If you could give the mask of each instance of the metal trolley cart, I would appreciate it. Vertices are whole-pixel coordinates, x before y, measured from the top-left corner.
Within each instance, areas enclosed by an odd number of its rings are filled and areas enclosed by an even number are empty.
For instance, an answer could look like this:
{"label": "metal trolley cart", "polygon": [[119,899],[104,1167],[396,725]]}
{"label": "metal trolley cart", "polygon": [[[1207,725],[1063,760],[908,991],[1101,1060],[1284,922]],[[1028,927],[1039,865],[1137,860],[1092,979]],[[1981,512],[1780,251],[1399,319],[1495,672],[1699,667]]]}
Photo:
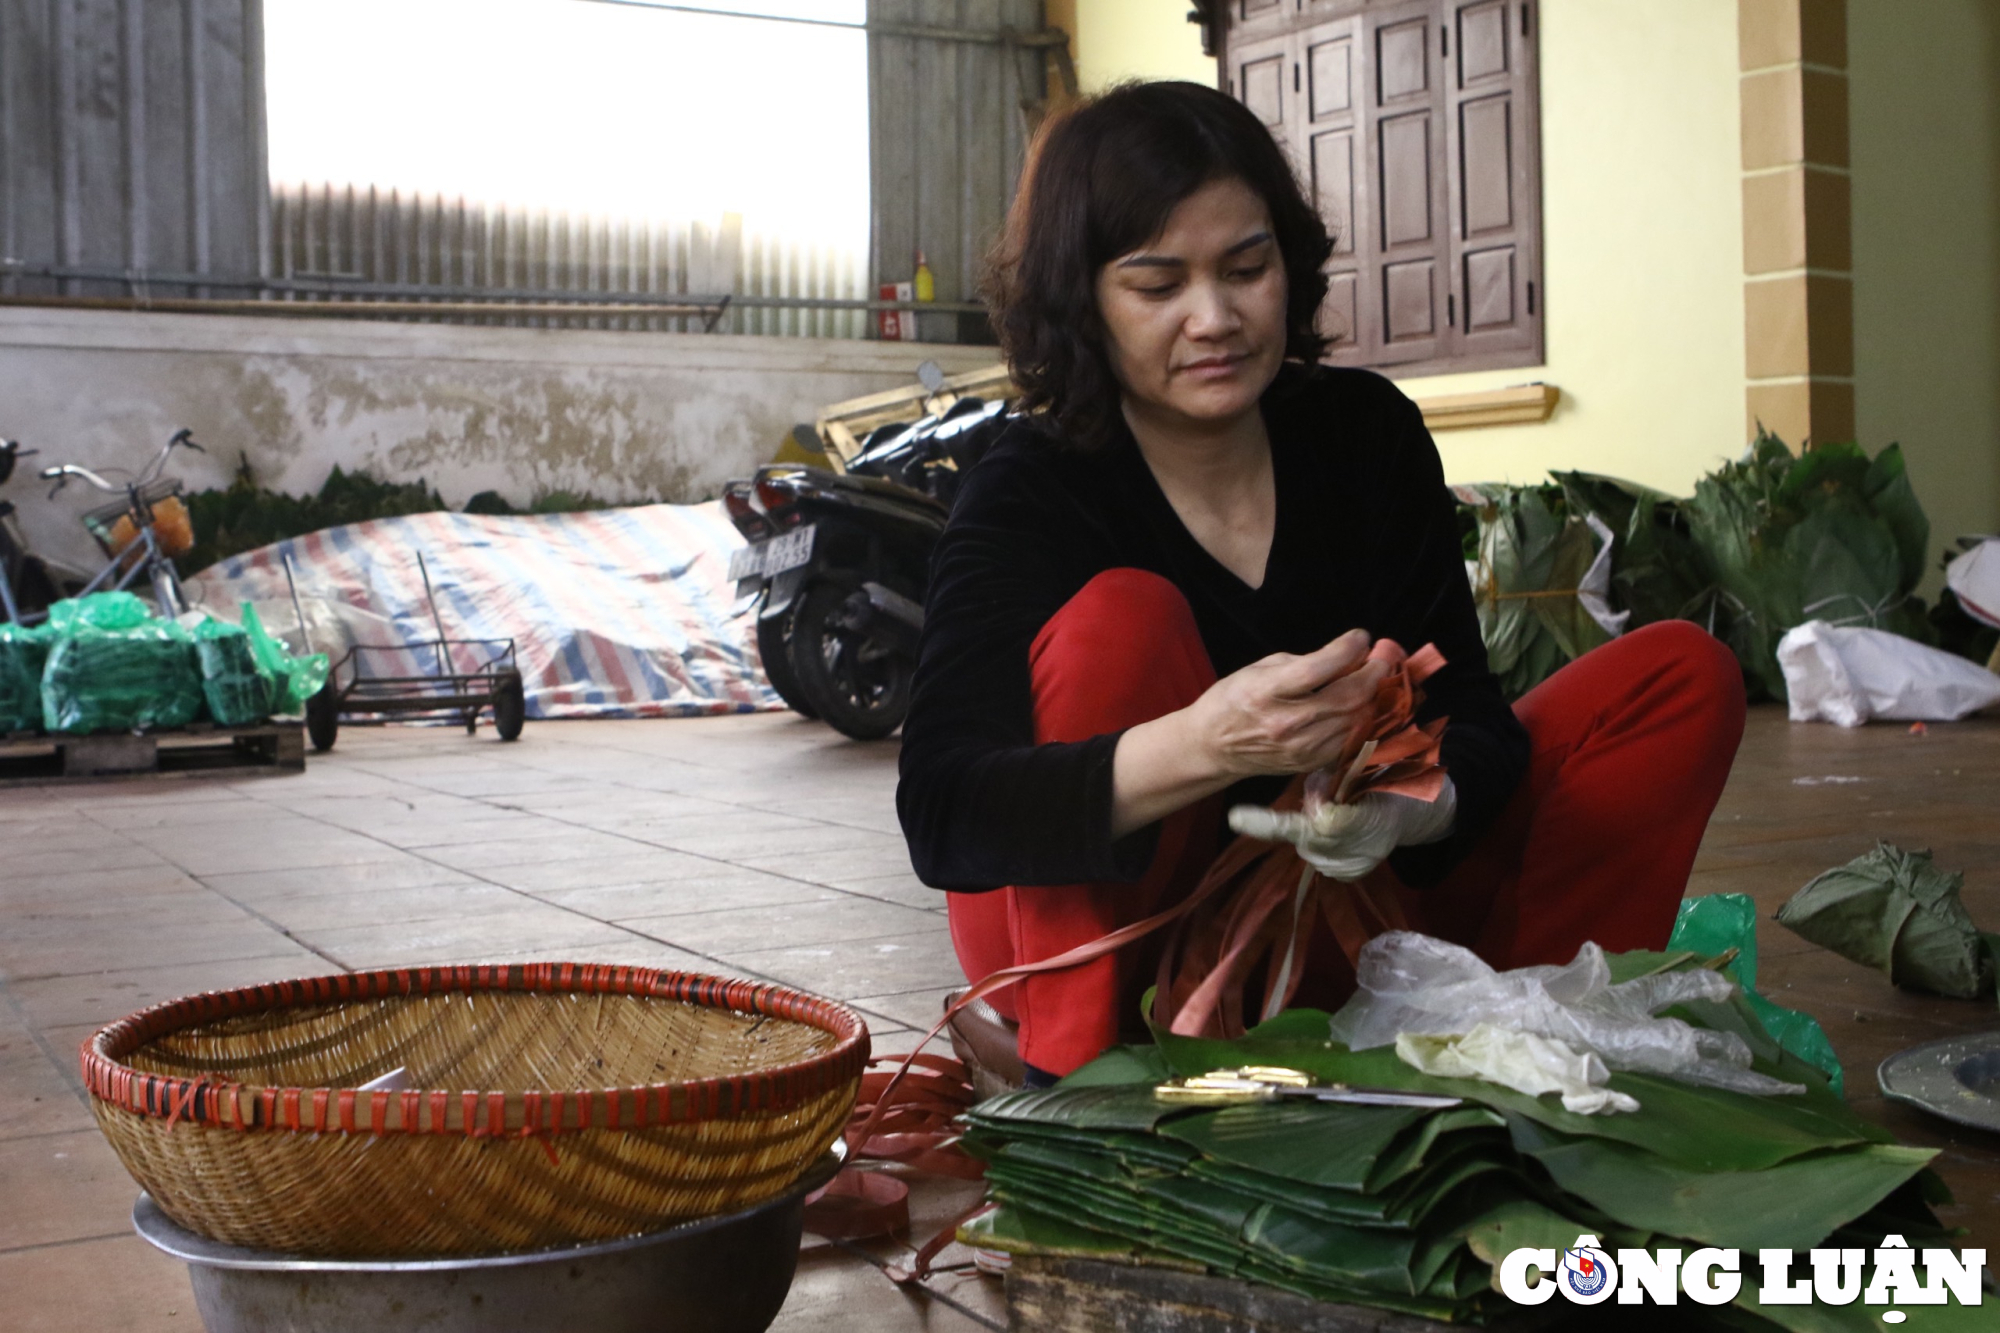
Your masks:
{"label": "metal trolley cart", "polygon": [[[479,713],[490,708],[496,733],[502,741],[513,741],[522,733],[525,717],[524,685],[518,666],[515,640],[452,639],[445,635],[421,553],[417,554],[437,639],[396,644],[357,644],[331,665],[326,683],[306,704],[306,729],[315,750],[326,751],[334,747],[342,720],[370,725],[398,718],[458,718],[470,735],[476,731]],[[409,674],[400,664],[389,668],[404,674],[376,674],[369,669],[372,663],[420,661],[426,656],[436,665],[430,674]]]}

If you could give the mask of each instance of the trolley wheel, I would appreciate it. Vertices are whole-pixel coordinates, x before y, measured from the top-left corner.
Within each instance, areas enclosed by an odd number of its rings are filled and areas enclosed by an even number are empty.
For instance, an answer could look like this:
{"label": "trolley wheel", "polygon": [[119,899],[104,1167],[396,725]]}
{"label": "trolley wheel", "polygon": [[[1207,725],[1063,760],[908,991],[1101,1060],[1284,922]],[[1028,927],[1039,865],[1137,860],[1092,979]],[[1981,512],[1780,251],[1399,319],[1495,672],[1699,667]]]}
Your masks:
{"label": "trolley wheel", "polygon": [[339,721],[339,706],[334,682],[330,672],[328,679],[318,691],[306,701],[306,729],[316,752],[330,751],[336,743]]}
{"label": "trolley wheel", "polygon": [[516,740],[521,734],[525,719],[525,699],[522,679],[518,672],[504,672],[494,695],[494,725],[500,740],[510,742]]}

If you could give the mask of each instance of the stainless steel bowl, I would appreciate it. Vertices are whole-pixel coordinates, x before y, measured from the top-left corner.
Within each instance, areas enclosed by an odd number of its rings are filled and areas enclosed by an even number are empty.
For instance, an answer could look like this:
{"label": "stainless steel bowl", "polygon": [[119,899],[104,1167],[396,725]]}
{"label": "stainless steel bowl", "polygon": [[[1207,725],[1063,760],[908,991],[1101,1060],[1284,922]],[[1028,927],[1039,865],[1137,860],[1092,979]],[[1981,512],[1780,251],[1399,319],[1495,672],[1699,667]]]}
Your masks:
{"label": "stainless steel bowl", "polygon": [[747,1210],[625,1239],[563,1249],[462,1259],[340,1260],[287,1255],[210,1241],[175,1224],[142,1192],[133,1210],[134,1228],[151,1244],[188,1264],[197,1306],[208,1333],[344,1333],[357,1328],[422,1329],[429,1333],[530,1333],[576,1328],[599,1333],[680,1330],[703,1333],[759,1333],[771,1324],[785,1300],[796,1269],[805,1197],[831,1179],[845,1159],[845,1144],[838,1143],[782,1195]]}

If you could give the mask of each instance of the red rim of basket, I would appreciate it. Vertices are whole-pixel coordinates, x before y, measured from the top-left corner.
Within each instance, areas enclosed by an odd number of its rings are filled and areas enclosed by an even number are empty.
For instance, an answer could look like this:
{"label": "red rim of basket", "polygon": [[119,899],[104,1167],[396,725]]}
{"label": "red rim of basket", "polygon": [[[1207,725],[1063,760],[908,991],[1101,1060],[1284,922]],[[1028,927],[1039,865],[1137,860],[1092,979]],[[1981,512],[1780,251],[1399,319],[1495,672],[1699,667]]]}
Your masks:
{"label": "red rim of basket", "polygon": [[[550,1137],[587,1128],[626,1130],[706,1121],[741,1114],[792,1110],[846,1083],[857,1083],[869,1056],[869,1034],[859,1015],[842,1004],[768,983],[626,966],[549,963],[396,969],[285,981],[186,997],[140,1011],[100,1029],[81,1045],[82,1080],[94,1097],[137,1114],[224,1128],[372,1134],[408,1133]],[[219,1079],[143,1073],[121,1063],[121,1058],[163,1035],[203,1022],[282,1008],[452,991],[499,991],[614,994],[671,1000],[806,1023],[837,1036],[835,1047],[810,1059],[734,1076],[611,1089],[517,1092],[275,1087]]]}

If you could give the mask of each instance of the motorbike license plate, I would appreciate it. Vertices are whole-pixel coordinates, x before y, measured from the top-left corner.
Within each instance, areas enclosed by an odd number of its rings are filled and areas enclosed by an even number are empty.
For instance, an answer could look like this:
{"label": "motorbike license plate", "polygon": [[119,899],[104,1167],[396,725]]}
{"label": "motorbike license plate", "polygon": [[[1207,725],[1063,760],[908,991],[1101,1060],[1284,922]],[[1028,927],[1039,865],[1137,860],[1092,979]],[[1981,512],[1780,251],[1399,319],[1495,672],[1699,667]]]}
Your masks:
{"label": "motorbike license plate", "polygon": [[775,538],[750,544],[732,553],[727,577],[734,580],[749,578],[767,578],[807,563],[811,559],[814,543],[815,525],[807,525]]}

